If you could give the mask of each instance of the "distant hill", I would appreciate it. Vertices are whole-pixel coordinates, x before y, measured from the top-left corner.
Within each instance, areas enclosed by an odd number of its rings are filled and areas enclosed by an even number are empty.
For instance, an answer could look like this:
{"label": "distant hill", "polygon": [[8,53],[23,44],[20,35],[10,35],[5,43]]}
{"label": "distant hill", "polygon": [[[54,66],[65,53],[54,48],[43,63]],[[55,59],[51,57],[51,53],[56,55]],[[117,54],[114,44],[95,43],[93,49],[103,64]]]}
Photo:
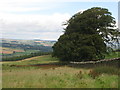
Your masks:
{"label": "distant hill", "polygon": [[38,45],[49,46],[53,46],[56,41],[44,40],[36,39],[30,40],[26,40],[12,39],[6,39],[2,38],[0,42],[1,43],[6,43],[17,44],[21,44],[34,45]]}
{"label": "distant hill", "polygon": [[27,50],[39,50],[43,52],[48,52],[52,51],[52,47],[56,41],[42,40],[37,39],[33,40],[26,40],[12,39],[4,39],[2,38],[0,42],[0,45],[1,43],[2,47],[13,48],[17,48]]}

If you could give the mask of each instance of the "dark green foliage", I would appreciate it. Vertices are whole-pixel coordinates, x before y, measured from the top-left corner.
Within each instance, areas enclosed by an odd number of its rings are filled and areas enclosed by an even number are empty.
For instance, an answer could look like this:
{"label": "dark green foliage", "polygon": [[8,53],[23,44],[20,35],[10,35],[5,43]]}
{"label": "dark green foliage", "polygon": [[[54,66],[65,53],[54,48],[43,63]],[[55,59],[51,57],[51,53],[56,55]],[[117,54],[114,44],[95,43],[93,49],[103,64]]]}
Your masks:
{"label": "dark green foliage", "polygon": [[100,52],[105,52],[106,48],[105,49],[105,44],[103,43],[101,45],[101,42],[103,42],[102,39],[100,38],[96,38],[100,36],[96,35],[87,35],[87,36],[85,35],[73,33],[74,34],[68,35],[64,35],[60,37],[59,42],[56,43],[53,47],[53,49],[55,53],[56,56],[57,54],[57,58],[58,56],[61,60],[70,61],[79,61],[83,60],[96,59],[102,58],[101,55],[102,57],[102,53]]}
{"label": "dark green foliage", "polygon": [[59,38],[57,43],[54,44],[53,49],[53,56],[59,57],[61,61],[83,61],[90,60],[101,59],[105,58],[104,54],[107,52],[107,48],[106,43],[111,43],[111,41],[117,41],[118,36],[118,32],[115,28],[114,30],[115,25],[115,21],[113,17],[112,17],[110,12],[108,12],[108,10],[104,8],[95,7],[87,10],[82,13],[80,13],[80,12],[71,17],[71,19],[64,25],[68,25],[67,26],[65,30],[65,33]]}

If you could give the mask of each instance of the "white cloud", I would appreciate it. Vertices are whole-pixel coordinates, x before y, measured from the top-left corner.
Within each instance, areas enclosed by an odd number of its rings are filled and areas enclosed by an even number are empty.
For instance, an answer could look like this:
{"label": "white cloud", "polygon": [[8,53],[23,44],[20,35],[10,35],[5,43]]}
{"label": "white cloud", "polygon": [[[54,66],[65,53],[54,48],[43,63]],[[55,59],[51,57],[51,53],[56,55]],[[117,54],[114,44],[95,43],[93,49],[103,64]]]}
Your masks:
{"label": "white cloud", "polygon": [[4,11],[9,12],[24,12],[29,11],[27,12],[32,11],[44,10],[46,8],[34,7],[36,8],[30,7],[32,8],[22,7],[8,7],[1,9],[2,12],[6,12]]}
{"label": "white cloud", "polygon": [[50,15],[40,14],[35,14],[33,13],[29,14],[29,12],[39,12],[45,10],[51,10],[51,9],[56,7],[56,3],[58,2],[50,2],[47,0],[0,0],[0,30],[2,30],[2,34],[3,38],[21,38],[30,39],[34,38],[49,39],[58,39],[58,38],[62,33],[63,30],[62,23],[68,19],[69,19],[70,15],[66,13],[54,13]]}
{"label": "white cloud", "polygon": [[55,7],[57,2],[51,3],[53,2],[45,2],[42,0],[0,0],[0,12],[3,13],[9,13],[16,12],[14,13],[19,12],[26,12],[35,11],[48,10]]}
{"label": "white cloud", "polygon": [[70,18],[70,15],[66,13],[65,14],[55,13],[51,15],[23,15],[9,14],[5,14],[1,13],[0,16],[0,30],[2,30],[3,37],[10,38],[10,37],[13,38],[23,38],[28,39],[29,37],[29,39],[33,38],[50,39],[55,40],[59,38],[59,37],[62,33],[63,30],[62,23]]}

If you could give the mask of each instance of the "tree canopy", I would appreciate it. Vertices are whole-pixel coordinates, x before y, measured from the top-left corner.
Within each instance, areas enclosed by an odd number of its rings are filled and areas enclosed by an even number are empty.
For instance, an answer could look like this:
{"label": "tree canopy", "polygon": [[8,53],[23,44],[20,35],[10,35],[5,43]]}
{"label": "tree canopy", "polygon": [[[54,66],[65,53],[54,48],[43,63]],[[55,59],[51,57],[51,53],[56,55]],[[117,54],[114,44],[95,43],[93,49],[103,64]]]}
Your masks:
{"label": "tree canopy", "polygon": [[98,7],[94,7],[92,8],[87,10],[83,12],[79,12],[71,17],[64,25],[68,25],[67,26],[63,35],[61,35],[57,42],[54,44],[53,49],[53,55],[61,59],[59,60],[66,61],[84,61],[89,60],[102,59],[105,57],[104,54],[105,53],[107,52],[107,43],[113,43],[113,41],[117,41],[119,36],[118,35],[119,32],[117,28],[116,30],[116,24],[114,16],[113,18],[111,12],[108,11],[108,9]]}

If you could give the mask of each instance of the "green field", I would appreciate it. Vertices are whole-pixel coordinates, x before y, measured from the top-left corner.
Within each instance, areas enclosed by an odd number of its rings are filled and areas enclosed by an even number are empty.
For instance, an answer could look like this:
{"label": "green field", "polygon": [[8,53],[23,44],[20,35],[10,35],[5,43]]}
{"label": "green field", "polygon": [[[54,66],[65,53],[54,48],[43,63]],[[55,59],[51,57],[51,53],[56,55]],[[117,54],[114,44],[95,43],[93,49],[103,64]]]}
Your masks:
{"label": "green field", "polygon": [[120,57],[120,52],[113,52],[108,54],[107,54],[105,58],[108,59],[113,58]]}
{"label": "green field", "polygon": [[[84,65],[84,67],[72,67],[69,65],[60,65],[62,66],[57,65],[59,62],[60,61],[56,58],[51,57],[50,55],[45,55],[47,56],[39,56],[27,59],[21,61],[5,62],[2,63],[2,87],[5,88],[117,88],[118,86],[118,71],[117,67],[113,66],[109,66],[105,65],[103,66],[87,67],[87,65]],[[19,66],[21,65],[37,65],[40,64],[47,64],[49,65],[36,66]],[[20,65],[18,66],[20,67],[16,66],[16,65]],[[53,65],[54,64],[56,65]]]}

